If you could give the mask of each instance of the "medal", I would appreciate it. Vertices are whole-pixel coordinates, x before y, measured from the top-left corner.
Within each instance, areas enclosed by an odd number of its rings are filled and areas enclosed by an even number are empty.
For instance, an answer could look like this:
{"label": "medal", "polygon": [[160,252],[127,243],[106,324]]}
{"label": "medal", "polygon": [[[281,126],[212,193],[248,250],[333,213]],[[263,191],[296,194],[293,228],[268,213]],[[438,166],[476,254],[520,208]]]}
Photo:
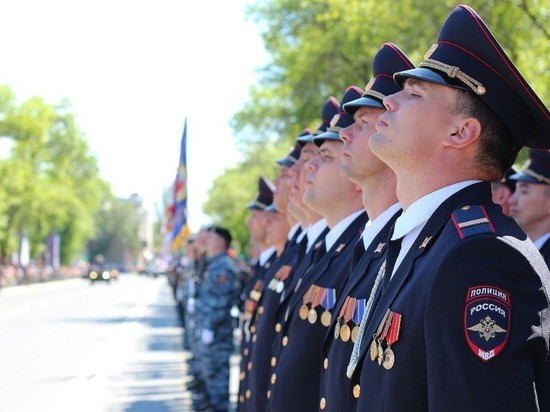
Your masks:
{"label": "medal", "polygon": [[399,337],[400,327],[402,315],[396,312],[392,312],[392,315],[390,320],[391,324],[389,329],[387,341],[388,347],[385,349],[383,359],[382,365],[385,369],[389,370],[394,366],[395,360],[395,355],[392,349],[391,350],[391,345],[397,341]]}
{"label": "medal", "polygon": [[334,336],[335,340],[337,340],[340,334],[340,324],[338,320],[335,325],[334,332]]}
{"label": "medal", "polygon": [[395,357],[394,353],[390,347],[388,347],[384,352],[384,359],[382,363],[383,367],[388,370],[392,368],[395,362]]}
{"label": "medal", "polygon": [[341,338],[343,342],[348,342],[350,338],[351,334],[351,332],[349,326],[346,324],[345,324],[341,326],[340,331],[340,338]]}
{"label": "medal", "polygon": [[302,320],[304,320],[308,318],[308,308],[306,304],[304,304],[300,307],[299,311],[299,315]]}
{"label": "medal", "polygon": [[357,298],[355,308],[354,306],[353,321],[355,322],[356,326],[353,328],[351,337],[353,342],[355,343],[360,327],[361,322],[365,312],[365,306],[366,300],[364,299],[358,299]]}
{"label": "medal", "polygon": [[359,331],[359,327],[357,325],[352,329],[351,334],[351,339],[354,344],[356,341],[357,335]]}
{"label": "medal", "polygon": [[375,340],[373,339],[370,346],[370,357],[372,361],[375,361],[377,359],[378,355],[378,347]]}
{"label": "medal", "polygon": [[386,324],[386,321],[391,311],[388,309],[385,314],[380,323],[376,332],[373,336],[373,339],[371,345],[371,359],[373,362],[379,359],[379,364],[381,364],[381,358],[383,349],[381,346],[379,338],[381,335]]}
{"label": "medal", "polygon": [[332,315],[331,314],[328,310],[326,310],[322,313],[321,318],[321,324],[326,327],[329,327],[331,322]]}
{"label": "medal", "polygon": [[315,308],[311,308],[308,313],[307,318],[309,322],[309,323],[314,324],[316,323],[317,319],[318,316]]}

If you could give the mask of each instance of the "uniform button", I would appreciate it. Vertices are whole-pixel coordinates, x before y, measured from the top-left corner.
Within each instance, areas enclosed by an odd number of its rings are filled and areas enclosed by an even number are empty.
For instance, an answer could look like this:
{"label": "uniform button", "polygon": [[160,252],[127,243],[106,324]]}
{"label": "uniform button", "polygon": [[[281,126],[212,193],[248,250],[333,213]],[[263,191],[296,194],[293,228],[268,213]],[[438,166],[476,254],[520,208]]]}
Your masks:
{"label": "uniform button", "polygon": [[244,395],[240,395],[239,397],[239,401],[240,403],[244,403],[245,399],[244,400]]}
{"label": "uniform button", "polygon": [[323,364],[323,366],[325,370],[328,369],[328,365],[329,367],[328,362],[329,362],[327,357],[326,359],[325,357]]}
{"label": "uniform button", "polygon": [[360,385],[358,384],[353,387],[353,395],[356,399],[359,398],[360,394]]}
{"label": "uniform button", "polygon": [[286,336],[284,336],[282,340],[282,344],[283,346],[287,346],[288,344],[288,337]]}
{"label": "uniform button", "polygon": [[276,357],[272,357],[271,360],[271,366],[274,367],[276,366],[277,362],[277,361]]}
{"label": "uniform button", "polygon": [[258,313],[261,314],[263,314],[264,310],[264,307],[262,306],[261,305],[258,309]]}
{"label": "uniform button", "polygon": [[319,405],[321,410],[324,410],[326,407],[326,400],[323,396],[320,401],[320,405]]}
{"label": "uniform button", "polygon": [[251,361],[249,363],[248,361],[247,368],[249,371],[253,369],[252,368],[253,365]]}
{"label": "uniform button", "polygon": [[243,353],[244,356],[248,356],[249,352],[249,349],[247,348],[245,348],[243,352]]}
{"label": "uniform button", "polygon": [[253,325],[250,327],[250,331],[253,335],[256,331],[256,329],[255,325]]}
{"label": "uniform button", "polygon": [[251,395],[251,393],[250,389],[247,389],[245,393],[245,395],[246,399],[250,399]]}
{"label": "uniform button", "polygon": [[271,390],[268,390],[267,393],[267,399],[270,399],[271,397]]}
{"label": "uniform button", "polygon": [[241,371],[240,375],[240,379],[241,381],[245,379],[246,373],[243,371]]}
{"label": "uniform button", "polygon": [[257,339],[257,335],[255,333],[252,337],[252,342],[254,342],[255,343]]}
{"label": "uniform button", "polygon": [[276,375],[274,372],[271,377],[271,384],[275,384],[277,379]]}
{"label": "uniform button", "polygon": [[275,326],[275,330],[278,334],[282,329],[282,325],[279,323],[278,322]]}

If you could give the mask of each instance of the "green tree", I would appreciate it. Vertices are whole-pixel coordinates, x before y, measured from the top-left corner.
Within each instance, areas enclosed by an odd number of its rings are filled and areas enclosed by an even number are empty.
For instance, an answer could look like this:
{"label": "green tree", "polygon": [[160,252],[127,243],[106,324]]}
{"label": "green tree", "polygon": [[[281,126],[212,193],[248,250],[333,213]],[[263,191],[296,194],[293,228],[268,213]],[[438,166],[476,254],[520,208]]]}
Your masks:
{"label": "green tree", "polygon": [[18,249],[20,236],[24,234],[29,238],[31,246],[31,257],[38,258],[46,251],[46,238],[54,231],[61,236],[61,261],[66,264],[84,250],[86,240],[94,233],[94,216],[103,192],[111,192],[108,184],[100,179],[96,160],[89,152],[89,148],[66,103],[56,106],[48,104],[40,97],[33,97],[18,105],[10,87],[0,87],[0,136],[13,142],[11,152],[8,157],[0,161],[0,177],[3,183],[0,189],[0,195],[5,201],[0,208],[0,258],[5,259]]}

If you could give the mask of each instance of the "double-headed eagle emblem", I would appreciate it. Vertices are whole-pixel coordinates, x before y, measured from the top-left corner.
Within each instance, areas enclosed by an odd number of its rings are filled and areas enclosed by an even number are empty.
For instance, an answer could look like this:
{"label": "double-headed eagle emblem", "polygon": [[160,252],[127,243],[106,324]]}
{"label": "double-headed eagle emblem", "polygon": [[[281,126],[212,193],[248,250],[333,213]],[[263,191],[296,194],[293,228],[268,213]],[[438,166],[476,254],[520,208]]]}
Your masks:
{"label": "double-headed eagle emblem", "polygon": [[478,332],[481,337],[488,341],[492,338],[494,338],[496,333],[506,332],[506,330],[497,325],[495,321],[491,317],[487,316],[485,318],[481,319],[479,323],[467,329]]}

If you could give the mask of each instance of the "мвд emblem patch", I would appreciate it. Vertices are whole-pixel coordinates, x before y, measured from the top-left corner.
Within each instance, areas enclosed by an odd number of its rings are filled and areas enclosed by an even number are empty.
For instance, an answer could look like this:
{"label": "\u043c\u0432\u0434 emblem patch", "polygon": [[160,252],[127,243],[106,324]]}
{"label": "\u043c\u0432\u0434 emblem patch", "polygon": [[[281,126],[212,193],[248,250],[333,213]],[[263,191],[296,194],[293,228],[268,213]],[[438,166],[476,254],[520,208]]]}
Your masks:
{"label": "\u043c\u0432\u0434 emblem patch", "polygon": [[468,345],[475,355],[484,361],[488,361],[498,355],[503,349],[509,337],[511,312],[510,307],[510,296],[508,292],[496,287],[484,285],[472,287],[468,290],[466,298],[464,321],[465,335]]}

